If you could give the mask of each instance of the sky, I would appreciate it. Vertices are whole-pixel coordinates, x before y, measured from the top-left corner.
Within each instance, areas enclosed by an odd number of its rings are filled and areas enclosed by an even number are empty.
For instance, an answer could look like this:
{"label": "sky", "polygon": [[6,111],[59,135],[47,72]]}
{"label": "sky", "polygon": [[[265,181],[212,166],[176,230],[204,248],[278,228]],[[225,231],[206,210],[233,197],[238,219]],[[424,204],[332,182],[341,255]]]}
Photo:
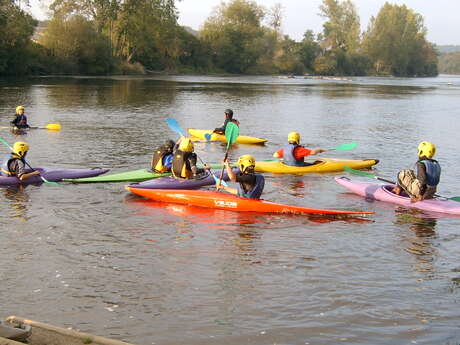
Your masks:
{"label": "sky", "polygon": [[[458,17],[460,13],[460,0],[388,0],[391,3],[400,5],[404,4],[423,16],[428,30],[428,40],[439,45],[453,44],[460,45],[460,21]],[[317,33],[321,32],[324,19],[318,15],[322,0],[256,0],[257,4],[270,8],[276,3],[281,3],[283,10],[283,32],[296,40],[301,40],[304,32],[309,29]],[[220,4],[221,0],[183,0],[175,2],[179,12],[179,24],[191,27],[193,29],[198,30],[212,12],[213,8]],[[352,0],[356,6],[361,20],[362,30],[366,29],[370,18],[377,15],[386,0]],[[31,12],[37,19],[45,19],[46,15],[44,8],[47,0],[30,0]]]}

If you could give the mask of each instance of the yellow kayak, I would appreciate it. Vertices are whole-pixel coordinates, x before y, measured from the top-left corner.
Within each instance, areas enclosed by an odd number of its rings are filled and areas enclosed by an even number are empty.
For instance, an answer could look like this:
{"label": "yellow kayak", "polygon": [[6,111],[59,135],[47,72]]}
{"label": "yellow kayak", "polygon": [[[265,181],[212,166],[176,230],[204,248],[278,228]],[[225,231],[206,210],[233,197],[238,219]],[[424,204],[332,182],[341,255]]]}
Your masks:
{"label": "yellow kayak", "polygon": [[[210,134],[211,136],[209,140],[210,141],[218,141],[227,142],[226,138],[224,135],[213,133],[213,131],[211,130],[205,130],[189,128],[188,131],[192,136],[201,139],[206,140],[205,134]],[[245,136],[241,136],[241,135],[237,137],[236,143],[243,144],[263,144],[268,141],[267,140],[267,139]]]}
{"label": "yellow kayak", "polygon": [[315,159],[306,159],[305,161],[311,165],[299,167],[297,166],[289,166],[280,161],[256,161],[255,170],[259,172],[286,173],[298,174],[307,173],[311,173],[334,172],[343,171],[345,166],[355,169],[362,169],[369,168],[378,163],[380,161],[375,159],[361,160],[342,159],[328,158],[319,158]]}

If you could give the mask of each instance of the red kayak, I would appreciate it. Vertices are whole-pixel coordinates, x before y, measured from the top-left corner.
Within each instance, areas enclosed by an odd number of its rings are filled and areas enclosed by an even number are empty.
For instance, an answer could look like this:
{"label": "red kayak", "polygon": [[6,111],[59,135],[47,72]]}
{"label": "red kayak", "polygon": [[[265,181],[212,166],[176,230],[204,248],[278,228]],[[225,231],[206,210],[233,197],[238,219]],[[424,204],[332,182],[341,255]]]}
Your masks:
{"label": "red kayak", "polygon": [[222,209],[243,212],[275,213],[294,214],[317,214],[340,215],[362,215],[371,214],[374,212],[343,211],[337,210],[325,210],[286,205],[260,200],[239,197],[232,194],[227,193],[203,190],[179,190],[157,189],[144,189],[125,186],[127,190],[135,194],[154,200],[158,201],[183,204],[218,209]]}

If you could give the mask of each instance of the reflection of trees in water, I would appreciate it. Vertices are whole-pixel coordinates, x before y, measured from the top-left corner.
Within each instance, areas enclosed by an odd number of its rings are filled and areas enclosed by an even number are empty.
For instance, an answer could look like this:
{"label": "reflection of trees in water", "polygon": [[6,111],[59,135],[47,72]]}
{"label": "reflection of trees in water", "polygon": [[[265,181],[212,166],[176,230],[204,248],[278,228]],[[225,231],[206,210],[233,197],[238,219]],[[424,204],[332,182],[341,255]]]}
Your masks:
{"label": "reflection of trees in water", "polygon": [[21,219],[25,221],[28,219],[26,215],[27,213],[27,204],[29,200],[29,196],[25,191],[25,186],[21,186],[13,187],[1,188],[4,195],[4,199],[8,202],[5,202],[12,208],[10,213],[5,216],[9,216],[8,217]]}
{"label": "reflection of trees in water", "polygon": [[416,269],[421,272],[433,272],[433,266],[432,264],[437,254],[435,249],[432,245],[432,239],[437,237],[435,230],[437,222],[435,218],[426,217],[424,214],[417,210],[407,210],[405,209],[400,211],[396,211],[396,216],[395,225],[407,225],[412,230],[415,237],[407,238],[408,246],[405,250],[414,255],[418,262]]}
{"label": "reflection of trees in water", "polygon": [[156,107],[169,106],[175,99],[178,91],[175,84],[149,79],[135,78],[123,80],[108,78],[71,78],[67,79],[48,79],[47,83],[55,87],[46,88],[45,95],[50,105],[57,108],[78,107],[78,108],[93,105],[112,107],[115,105],[132,105],[141,107],[149,103],[154,103]]}

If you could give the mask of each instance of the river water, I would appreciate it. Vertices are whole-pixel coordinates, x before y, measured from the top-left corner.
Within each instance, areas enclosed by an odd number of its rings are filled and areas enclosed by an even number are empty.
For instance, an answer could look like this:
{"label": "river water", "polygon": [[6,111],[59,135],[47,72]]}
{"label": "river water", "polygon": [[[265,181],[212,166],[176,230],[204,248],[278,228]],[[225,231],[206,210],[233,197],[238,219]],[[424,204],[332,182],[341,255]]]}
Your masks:
{"label": "river water", "polygon": [[[460,344],[460,218],[435,216],[379,202],[370,202],[347,192],[332,179],[343,174],[267,175],[264,199],[278,202],[322,208],[375,211],[365,220],[245,214],[150,202],[128,194],[121,184],[61,185],[0,189],[0,317],[19,316],[139,344]],[[439,194],[450,196],[459,195],[458,177],[460,118],[460,78],[448,76],[423,79],[361,78],[345,81],[264,77],[184,77],[44,78],[0,81],[0,125],[8,125],[16,106],[24,103],[30,124],[62,123],[62,132],[35,130],[18,137],[3,128],[0,135],[8,141],[25,140],[32,146],[27,159],[35,166],[74,167],[106,167],[119,172],[148,166],[153,148],[168,138],[177,139],[163,119],[173,116],[182,127],[211,128],[222,124],[224,108],[232,108],[241,123],[241,134],[268,138],[266,146],[237,145],[229,154],[234,161],[241,154],[251,153],[258,159],[268,159],[286,140],[287,133],[294,130],[302,134],[302,144],[315,147],[331,147],[354,140],[360,144],[354,151],[325,153],[327,157],[380,158],[374,173],[392,179],[400,168],[411,168],[416,159],[417,144],[424,139],[436,143],[443,172]],[[206,162],[219,162],[226,147],[215,143],[197,143],[195,149]]]}

